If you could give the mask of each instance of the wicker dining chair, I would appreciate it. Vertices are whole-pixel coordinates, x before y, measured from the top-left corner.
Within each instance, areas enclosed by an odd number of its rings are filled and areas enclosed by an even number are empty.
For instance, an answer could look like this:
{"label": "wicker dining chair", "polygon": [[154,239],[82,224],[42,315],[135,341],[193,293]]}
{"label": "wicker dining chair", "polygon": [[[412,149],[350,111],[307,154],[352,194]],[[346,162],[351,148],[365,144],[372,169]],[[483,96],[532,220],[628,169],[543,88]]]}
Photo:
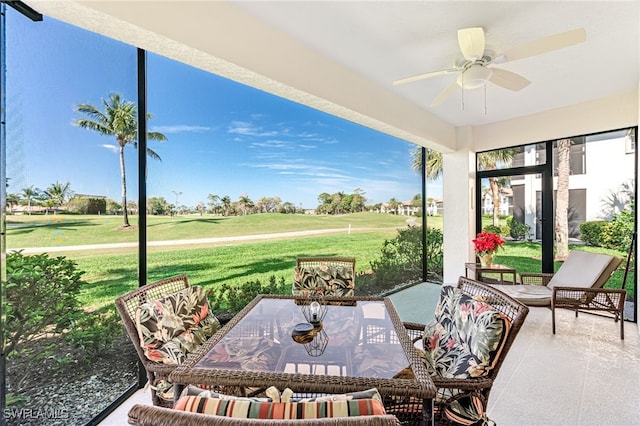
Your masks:
{"label": "wicker dining chair", "polygon": [[140,360],[145,369],[151,390],[152,401],[154,405],[158,405],[166,407],[171,407],[173,403],[173,397],[162,398],[156,390],[160,383],[168,383],[168,375],[178,366],[154,361],[149,359],[141,345],[139,333],[135,318],[136,312],[140,306],[149,301],[155,301],[189,288],[189,282],[187,276],[182,274],[150,283],[117,298],[115,304],[123,321],[126,330],[134,346]]}
{"label": "wicker dining chair", "polygon": [[[449,311],[454,319],[450,324],[468,326],[466,322],[458,323],[459,318],[471,318],[471,311],[484,313],[488,309],[494,317],[501,321],[503,333],[493,358],[483,371],[477,371],[478,377],[453,378],[430,369],[432,379],[437,389],[434,405],[437,424],[476,424],[475,422],[489,421],[486,415],[487,403],[493,384],[511,346],[520,330],[529,311],[528,307],[491,286],[460,276],[457,287],[466,298],[459,299],[459,305],[455,307],[445,295],[450,294],[452,286],[443,286],[439,305],[436,309],[436,319],[429,324],[405,323],[405,328],[414,342],[425,341],[432,345],[434,341],[446,334],[441,324],[436,324],[440,312]],[[452,341],[446,341],[444,345],[443,361],[456,364],[454,351],[446,352]],[[472,412],[465,413],[462,405],[475,407]],[[488,325],[484,322],[472,330],[482,329]],[[456,418],[462,410],[464,419]],[[478,335],[465,337],[472,340]],[[461,346],[469,347],[470,341]],[[480,305],[470,306],[480,301]],[[468,364],[473,369],[473,361]],[[484,341],[480,345],[491,342]],[[465,332],[471,331],[465,328]]]}
{"label": "wicker dining chair", "polygon": [[176,410],[159,407],[135,404],[128,413],[128,421],[130,425],[145,426],[397,426],[401,424],[394,415],[379,415],[310,419],[275,420],[271,419],[252,419],[217,416]]}
{"label": "wicker dining chair", "polygon": [[292,289],[293,296],[306,296],[310,293],[321,291],[326,296],[336,297],[347,296],[354,296],[355,292],[355,267],[356,259],[348,257],[301,257],[297,259],[296,266],[294,270],[294,281]]}

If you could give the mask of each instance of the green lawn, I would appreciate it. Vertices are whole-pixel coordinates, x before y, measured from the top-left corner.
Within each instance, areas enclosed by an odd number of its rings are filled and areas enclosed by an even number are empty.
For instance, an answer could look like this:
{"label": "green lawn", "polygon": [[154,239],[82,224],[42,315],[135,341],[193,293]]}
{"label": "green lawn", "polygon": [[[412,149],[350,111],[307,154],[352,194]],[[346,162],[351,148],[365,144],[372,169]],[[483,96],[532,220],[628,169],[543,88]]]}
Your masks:
{"label": "green lawn", "polygon": [[[296,258],[302,256],[351,256],[357,258],[356,268],[358,272],[369,271],[371,261],[378,258],[385,239],[395,238],[397,227],[406,226],[406,217],[386,214],[360,213],[338,216],[264,214],[235,217],[200,216],[158,217],[148,217],[148,241],[164,241],[261,234],[320,229],[339,229],[340,231],[325,235],[249,242],[148,247],[148,280],[152,281],[180,273],[187,273],[192,283],[212,287],[222,283],[239,284],[257,279],[266,283],[271,275],[291,281]],[[117,216],[59,215],[8,216],[7,243],[9,248],[75,245],[137,241],[138,231],[118,231],[122,218]],[[116,248],[108,249],[52,253],[53,256],[64,255],[76,261],[81,270],[86,271],[84,278],[89,284],[82,290],[82,302],[87,306],[99,307],[111,304],[114,298],[137,286],[138,263],[137,248]],[[495,261],[514,267],[519,272],[540,272],[540,244],[532,242],[508,242]],[[442,228],[442,215],[427,218],[428,227]],[[622,272],[618,270],[606,287],[620,288]],[[580,246],[571,248],[605,252],[624,257],[626,253]],[[137,216],[131,218],[132,225],[137,225]]]}
{"label": "green lawn", "polygon": [[[229,217],[206,215],[202,216],[194,215],[170,217],[164,216],[148,216],[147,221],[147,241],[158,241],[220,237],[309,230],[330,229],[367,229],[374,228],[390,229],[406,225],[406,216],[370,213],[357,213],[337,216],[313,215],[263,214]],[[72,215],[57,214],[53,215],[31,215],[7,216],[7,248],[37,247],[129,242],[135,242],[138,238],[137,228],[138,216],[130,216],[130,222],[136,229],[127,231],[117,229],[122,225],[122,218],[118,216]]]}
{"label": "green lawn", "polygon": [[[284,277],[287,282],[292,282],[296,258],[308,256],[350,256],[356,258],[356,269],[359,273],[370,269],[370,262],[378,257],[384,240],[395,237],[396,230],[319,236],[212,247],[148,251],[148,280],[151,281],[186,272],[191,283],[211,288],[222,283],[239,284],[258,279],[266,284],[272,275],[277,278]],[[137,286],[138,261],[135,252],[124,255],[115,254],[74,257],[80,270],[87,271],[83,278],[90,284],[82,290],[81,299],[86,306],[100,307],[112,303],[115,298]]]}
{"label": "green lawn", "polygon": [[[176,274],[187,273],[191,283],[212,287],[223,283],[240,284],[257,279],[266,283],[271,275],[291,281],[296,258],[303,256],[349,256],[357,258],[356,268],[358,272],[369,270],[371,261],[378,258],[384,240],[396,237],[398,227],[406,226],[406,217],[386,214],[360,213],[338,216],[265,214],[234,217],[198,216],[148,217],[148,241],[164,241],[276,233],[307,230],[336,229],[340,230],[326,235],[247,242],[149,247],[147,259],[148,280],[152,281]],[[114,216],[64,215],[37,216],[8,216],[7,244],[9,248],[63,246],[137,241],[138,232],[118,230],[122,219]],[[82,291],[81,298],[84,305],[98,308],[113,303],[115,297],[137,287],[138,261],[137,248],[112,248],[108,249],[54,252],[52,256],[63,255],[77,262],[79,269],[86,272],[83,278],[88,284]],[[131,217],[131,225],[137,225],[137,217]]]}

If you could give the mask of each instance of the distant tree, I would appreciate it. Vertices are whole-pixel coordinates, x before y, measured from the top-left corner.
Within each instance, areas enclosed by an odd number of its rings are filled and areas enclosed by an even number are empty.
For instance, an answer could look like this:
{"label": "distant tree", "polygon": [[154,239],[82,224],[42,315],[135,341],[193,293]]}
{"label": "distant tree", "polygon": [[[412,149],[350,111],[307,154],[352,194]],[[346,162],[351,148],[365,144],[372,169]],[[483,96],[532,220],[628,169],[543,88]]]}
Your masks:
{"label": "distant tree", "polygon": [[397,214],[397,210],[400,203],[399,201],[392,197],[388,202],[387,204],[388,204],[389,211],[391,211],[395,214]]}
{"label": "distant tree", "polygon": [[364,211],[365,208],[366,198],[364,197],[365,191],[360,188],[355,188],[351,201],[350,212],[359,212]]}
{"label": "distant tree", "polygon": [[414,207],[420,208],[422,205],[422,198],[421,194],[416,194],[412,199],[411,201],[411,205]]}
{"label": "distant tree", "polygon": [[31,215],[31,204],[32,200],[37,199],[40,195],[40,191],[36,189],[32,185],[30,186],[22,189],[22,195],[25,200],[27,204],[27,206],[28,214]]}
{"label": "distant tree", "polygon": [[294,204],[290,202],[285,202],[281,204],[280,208],[280,212],[283,213],[288,214],[292,214],[296,213],[296,208]]}
{"label": "distant tree", "polygon": [[238,202],[237,203],[238,208],[242,213],[243,215],[247,215],[248,212],[250,212],[254,205],[252,200],[248,197],[248,195],[243,193],[239,198]]}
{"label": "distant tree", "polygon": [[43,191],[44,196],[48,203],[52,207],[59,207],[63,206],[72,194],[69,181],[63,184],[57,181],[56,182]]}
{"label": "distant tree", "polygon": [[208,194],[207,198],[208,198],[209,202],[208,204],[211,210],[214,214],[217,214],[221,206],[221,200],[219,196],[215,194]]}
{"label": "distant tree", "polygon": [[[85,114],[90,118],[76,120],[75,124],[79,127],[95,131],[104,136],[115,136],[119,149],[121,182],[122,206],[127,206],[126,177],[124,155],[124,146],[133,145],[136,149],[138,144],[136,107],[133,102],[125,101],[118,93],[111,93],[108,100],[102,99],[104,112],[92,105],[86,104],[79,104],[76,108],[78,112]],[[167,141],[166,136],[158,132],[147,132],[147,139],[152,140]],[[123,208],[123,226],[129,228],[128,209]],[[161,160],[159,154],[147,147],[147,156],[157,160]],[[147,113],[147,119],[151,119],[152,115]]]}
{"label": "distant tree", "polygon": [[223,216],[228,216],[230,212],[231,208],[231,200],[229,196],[223,196],[221,199],[222,206],[223,212]]}
{"label": "distant tree", "polygon": [[7,194],[6,203],[8,208],[11,209],[20,203],[20,196],[17,194]]}
{"label": "distant tree", "polygon": [[203,215],[206,210],[206,208],[204,202],[199,202],[196,207],[196,210],[199,212],[200,216],[204,216]]}
{"label": "distant tree", "polygon": [[117,201],[111,199],[107,199],[106,209],[109,214],[117,214],[121,211],[122,207]]}
{"label": "distant tree", "polygon": [[134,214],[138,212],[138,205],[136,201],[127,200],[127,208],[129,212]]}
{"label": "distant tree", "polygon": [[147,210],[149,214],[156,215],[166,215],[170,213],[172,208],[171,206],[164,197],[151,197],[147,199]]}
{"label": "distant tree", "polygon": [[331,195],[325,192],[319,194],[318,199],[319,205],[317,208],[317,213],[322,214],[327,214],[331,212],[332,211],[331,209],[332,199]]}

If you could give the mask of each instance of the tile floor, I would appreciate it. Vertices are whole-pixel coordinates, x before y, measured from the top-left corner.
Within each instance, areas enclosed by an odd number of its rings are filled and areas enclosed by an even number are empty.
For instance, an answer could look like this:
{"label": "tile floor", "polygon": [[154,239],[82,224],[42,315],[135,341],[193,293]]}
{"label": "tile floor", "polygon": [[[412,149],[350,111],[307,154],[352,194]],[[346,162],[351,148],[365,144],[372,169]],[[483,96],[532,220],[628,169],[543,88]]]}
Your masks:
{"label": "tile floor", "polygon": [[[592,425],[625,426],[640,425],[640,344],[638,324],[625,322],[625,340],[619,339],[619,326],[611,319],[584,313],[577,318],[569,311],[557,310],[557,335],[551,334],[551,311],[546,308],[531,308],[529,315],[499,373],[489,401],[488,414],[499,426],[588,426]],[[431,317],[438,298],[440,285],[424,283],[390,295],[403,321],[425,322]],[[141,389],[102,422],[100,426],[126,425],[127,411],[135,403],[150,404],[150,394]]]}

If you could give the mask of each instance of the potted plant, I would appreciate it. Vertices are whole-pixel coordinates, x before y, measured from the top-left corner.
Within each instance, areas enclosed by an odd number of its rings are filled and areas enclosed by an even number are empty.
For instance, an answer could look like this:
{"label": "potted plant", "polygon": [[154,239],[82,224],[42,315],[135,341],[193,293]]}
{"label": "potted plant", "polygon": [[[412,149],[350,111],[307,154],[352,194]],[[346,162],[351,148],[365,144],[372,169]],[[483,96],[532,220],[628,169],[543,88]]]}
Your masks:
{"label": "potted plant", "polygon": [[474,249],[482,267],[491,267],[497,250],[503,246],[505,242],[500,236],[494,233],[484,231],[477,234],[476,238],[473,241],[474,245]]}

